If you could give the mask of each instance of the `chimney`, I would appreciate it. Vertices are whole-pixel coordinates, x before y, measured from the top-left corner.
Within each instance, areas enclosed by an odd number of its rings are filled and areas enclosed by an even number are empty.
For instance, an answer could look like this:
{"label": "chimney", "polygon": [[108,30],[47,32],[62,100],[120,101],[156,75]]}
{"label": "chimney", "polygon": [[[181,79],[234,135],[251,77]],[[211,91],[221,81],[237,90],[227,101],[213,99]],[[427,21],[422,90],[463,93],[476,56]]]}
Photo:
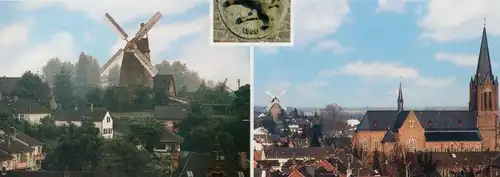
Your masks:
{"label": "chimney", "polygon": [[92,113],[94,109],[93,108],[93,103],[91,103],[90,106],[90,110]]}

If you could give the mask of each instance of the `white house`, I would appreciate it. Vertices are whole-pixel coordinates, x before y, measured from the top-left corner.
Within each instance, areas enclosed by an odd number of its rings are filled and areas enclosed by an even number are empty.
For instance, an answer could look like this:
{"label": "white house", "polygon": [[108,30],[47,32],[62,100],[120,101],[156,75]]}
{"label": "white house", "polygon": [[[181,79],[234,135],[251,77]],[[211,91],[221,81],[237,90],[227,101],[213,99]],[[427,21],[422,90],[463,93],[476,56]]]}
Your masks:
{"label": "white house", "polygon": [[38,124],[42,118],[50,116],[51,112],[49,108],[45,107],[41,104],[35,100],[27,99],[23,98],[19,98],[13,97],[15,98],[5,98],[0,101],[0,110],[6,113],[11,113],[20,119],[26,120],[32,123]]}
{"label": "white house", "polygon": [[70,122],[77,126],[81,126],[83,121],[89,120],[94,123],[96,129],[98,129],[100,134],[105,138],[113,138],[114,131],[113,126],[113,119],[108,111],[104,109],[96,109],[92,108],[88,109],[88,108],[79,109],[75,109],[67,110],[58,110],[52,115],[55,120],[55,124],[59,126],[66,125]]}

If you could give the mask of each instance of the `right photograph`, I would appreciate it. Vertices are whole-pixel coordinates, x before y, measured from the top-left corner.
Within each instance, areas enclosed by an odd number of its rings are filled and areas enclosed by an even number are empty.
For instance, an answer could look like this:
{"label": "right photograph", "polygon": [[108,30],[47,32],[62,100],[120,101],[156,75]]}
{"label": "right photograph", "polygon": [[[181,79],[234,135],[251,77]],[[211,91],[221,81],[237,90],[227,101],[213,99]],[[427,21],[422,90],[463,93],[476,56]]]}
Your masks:
{"label": "right photograph", "polygon": [[[415,176],[429,177],[440,176],[498,176],[500,165],[499,93],[497,80],[500,43],[498,24],[493,20],[495,15],[486,13],[482,16],[464,14],[463,18],[452,18],[460,8],[452,3],[446,5],[424,1],[393,3],[368,3],[360,1],[339,1],[326,2],[312,11],[302,7],[310,7],[314,2],[298,1],[292,21],[294,32],[294,47],[256,47],[254,56],[253,119],[253,162],[254,174],[261,177],[374,176],[406,177]],[[471,2],[467,7],[476,5]]]}

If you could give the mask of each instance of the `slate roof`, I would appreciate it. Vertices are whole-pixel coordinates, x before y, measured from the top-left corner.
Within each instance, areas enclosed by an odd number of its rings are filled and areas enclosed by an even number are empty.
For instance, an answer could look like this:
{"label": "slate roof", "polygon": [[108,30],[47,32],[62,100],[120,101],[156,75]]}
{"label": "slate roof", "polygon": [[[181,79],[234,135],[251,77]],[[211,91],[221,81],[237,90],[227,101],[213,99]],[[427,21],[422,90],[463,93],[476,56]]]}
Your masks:
{"label": "slate roof", "polygon": [[[240,157],[237,154],[233,155],[226,154],[224,160],[216,160],[216,153],[198,153],[192,152],[184,158],[182,158],[179,164],[179,168],[173,172],[173,176],[183,177],[187,177],[187,171],[191,171],[193,173],[193,177],[206,177],[206,173],[214,170],[217,165],[220,165],[220,170],[224,171],[229,177],[238,177],[238,172],[242,172],[244,171],[240,166],[237,159]],[[246,173],[245,171],[245,176],[249,176],[249,172],[248,169]]]}
{"label": "slate roof", "polygon": [[388,129],[383,138],[381,141],[382,143],[387,142],[395,142],[395,137],[393,132],[389,129]]}
{"label": "slate roof", "polygon": [[0,137],[2,140],[0,143],[0,150],[1,150],[7,153],[12,154],[20,153],[25,152],[31,152],[35,150],[31,148],[30,147],[25,145],[20,142],[13,139],[11,137],[3,136],[4,137]]}
{"label": "slate roof", "polygon": [[108,111],[104,109],[97,109],[95,108],[92,110],[84,108],[82,109],[76,109],[78,110],[72,109],[64,110],[58,109],[53,115],[54,119],[57,121],[79,121],[90,120],[93,122],[101,122]]}
{"label": "slate roof", "polygon": [[184,138],[177,134],[169,131],[167,130],[165,130],[162,134],[161,139],[160,137],[160,142],[165,143],[172,143],[181,142],[185,139]]}
{"label": "slate roof", "polygon": [[385,130],[389,127],[392,127],[397,118],[398,114],[398,110],[368,110],[363,117],[363,118],[357,128],[358,132],[360,130]]}
{"label": "slate roof", "polygon": [[462,132],[455,131],[451,132],[425,132],[424,135],[425,135],[426,141],[433,142],[452,141],[481,141],[480,135],[477,131],[473,132],[472,131],[466,132]]}
{"label": "slate roof", "polygon": [[347,137],[327,137],[323,139],[324,143],[325,144],[329,146],[339,148],[343,148],[348,147],[352,145],[352,141],[351,138]]}
{"label": "slate roof", "polygon": [[36,140],[36,139],[29,136],[19,131],[16,131],[16,133],[15,138],[18,139],[18,140],[30,145],[31,146],[41,146],[44,144],[38,140]]}
{"label": "slate roof", "polygon": [[483,29],[481,43],[478,61],[475,78],[476,83],[483,84],[487,78],[493,79],[494,77],[492,71],[488,45],[486,28],[484,27]]}
{"label": "slate roof", "polygon": [[3,151],[0,151],[0,161],[3,161],[10,160],[14,159],[14,157]]}
{"label": "slate roof", "polygon": [[12,92],[17,84],[21,79],[21,77],[5,77],[5,76],[0,78],[0,93],[4,94],[8,94]]}
{"label": "slate roof", "polygon": [[45,107],[41,104],[34,100],[22,98],[19,98],[15,99],[11,99],[13,100],[8,99],[4,99],[0,100],[0,111],[8,113],[19,114],[48,114],[51,112],[49,108]]}
{"label": "slate roof", "polygon": [[[417,110],[413,111],[421,125],[426,131],[429,130],[439,131],[440,130],[477,130],[476,123],[477,123],[477,119],[474,112],[466,110]],[[410,112],[411,111],[403,111],[399,112],[396,110],[370,110],[366,112],[366,113],[360,124],[358,126],[357,130],[384,130],[391,127],[393,132],[397,132],[401,127],[406,119]]]}
{"label": "slate roof", "polygon": [[185,104],[170,104],[172,105],[160,106],[155,106],[154,109],[154,115],[156,119],[161,120],[181,120],[185,119],[188,115],[189,111],[189,105]]}

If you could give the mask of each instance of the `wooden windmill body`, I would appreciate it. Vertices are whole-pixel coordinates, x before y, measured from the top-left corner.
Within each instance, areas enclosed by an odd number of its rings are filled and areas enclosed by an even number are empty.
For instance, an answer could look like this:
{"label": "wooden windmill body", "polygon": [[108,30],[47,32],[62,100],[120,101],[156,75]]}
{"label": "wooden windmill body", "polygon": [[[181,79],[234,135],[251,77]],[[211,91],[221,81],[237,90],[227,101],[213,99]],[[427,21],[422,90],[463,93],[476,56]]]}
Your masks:
{"label": "wooden windmill body", "polygon": [[147,34],[152,27],[159,21],[162,16],[160,12],[157,12],[146,24],[142,23],[140,29],[132,39],[128,41],[128,36],[125,32],[111,16],[107,12],[105,15],[106,19],[117,32],[123,40],[125,40],[127,43],[123,50],[121,47],[106,63],[101,69],[101,76],[105,75],[112,65],[117,62],[120,57],[123,57],[121,65],[119,85],[128,87],[135,86],[143,86],[152,88],[153,84],[153,78],[158,72],[151,62],[149,44],[149,39]]}

